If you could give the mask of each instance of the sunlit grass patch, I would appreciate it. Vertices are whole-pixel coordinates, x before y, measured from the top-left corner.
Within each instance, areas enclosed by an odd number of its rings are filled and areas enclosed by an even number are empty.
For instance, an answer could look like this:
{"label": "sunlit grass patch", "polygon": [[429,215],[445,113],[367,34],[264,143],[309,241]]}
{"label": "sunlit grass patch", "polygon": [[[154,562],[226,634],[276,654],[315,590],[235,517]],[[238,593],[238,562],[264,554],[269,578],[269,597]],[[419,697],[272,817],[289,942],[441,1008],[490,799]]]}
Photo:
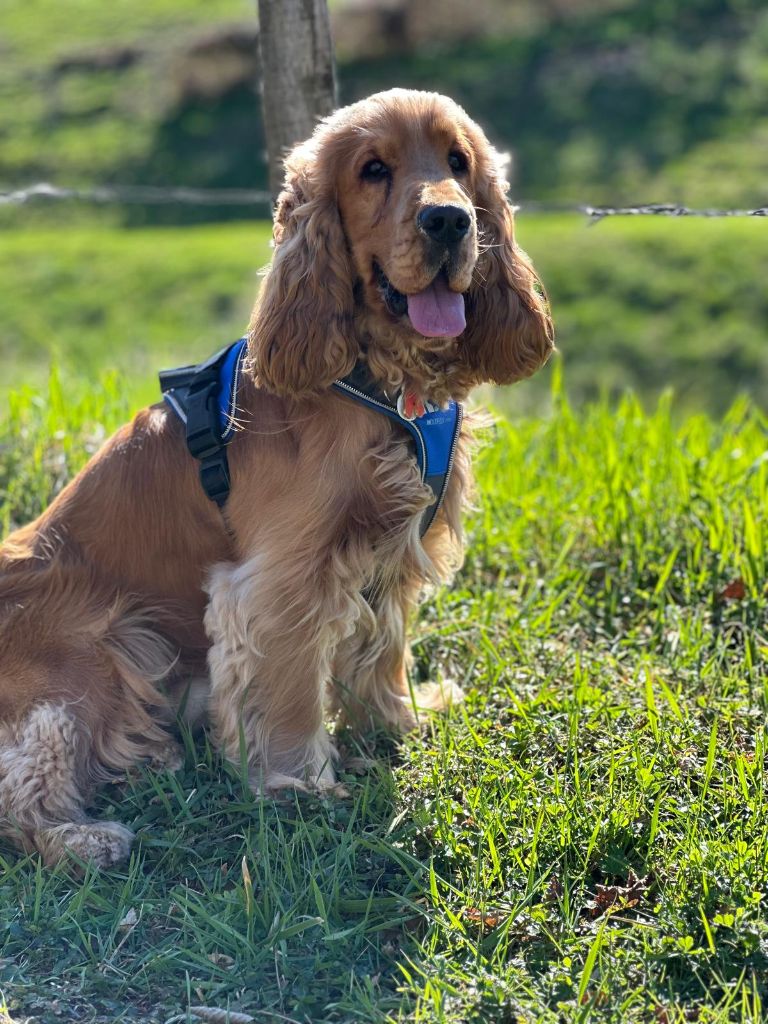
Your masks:
{"label": "sunlit grass patch", "polygon": [[[721,417],[736,395],[745,391],[760,400],[768,388],[765,325],[768,320],[768,292],[755,283],[768,278],[768,249],[761,220],[706,221],[676,218],[617,218],[590,227],[585,217],[528,214],[524,207],[517,217],[517,239],[529,251],[550,294],[560,354],[575,406],[608,392],[614,399],[630,387],[653,405],[665,388],[675,388],[675,418],[703,409]],[[124,230],[92,222],[44,227],[39,220],[32,226],[4,231],[0,255],[0,355],[0,398],[23,383],[43,387],[49,367],[55,363],[64,381],[96,378],[101,371],[119,369],[138,400],[149,401],[157,392],[152,377],[158,367],[203,359],[244,332],[259,285],[258,269],[269,263],[271,226],[265,221]],[[499,389],[494,399],[512,416],[541,412],[547,403],[554,363],[533,378],[513,389]]]}
{"label": "sunlit grass patch", "polygon": [[[416,627],[414,681],[451,676],[467,690],[467,701],[394,750],[382,747],[369,773],[345,776],[350,801],[258,803],[204,741],[186,738],[184,767],[177,775],[140,770],[101,794],[97,811],[139,830],[135,853],[125,870],[77,878],[4,850],[0,864],[0,983],[15,1019],[163,1022],[195,1005],[231,1007],[261,1020],[509,1024],[526,1021],[761,1022],[768,988],[768,842],[766,818],[766,510],[768,506],[768,423],[760,410],[740,400],[720,422],[698,415],[676,424],[667,399],[649,412],[634,398],[573,410],[557,385],[550,418],[498,424],[478,457],[479,509],[470,517],[468,561],[454,585],[425,604]],[[31,392],[15,397],[0,437],[0,491],[6,524],[34,515],[126,412],[119,385],[109,378],[98,388],[62,396],[55,381],[47,405]]]}

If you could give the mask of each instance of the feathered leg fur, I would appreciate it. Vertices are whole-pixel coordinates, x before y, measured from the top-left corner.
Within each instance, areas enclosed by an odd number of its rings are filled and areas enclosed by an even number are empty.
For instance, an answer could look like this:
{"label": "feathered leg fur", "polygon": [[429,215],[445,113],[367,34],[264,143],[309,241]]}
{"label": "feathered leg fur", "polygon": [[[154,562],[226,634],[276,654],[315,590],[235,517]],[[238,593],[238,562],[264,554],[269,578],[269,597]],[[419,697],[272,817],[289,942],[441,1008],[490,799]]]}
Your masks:
{"label": "feathered leg fur", "polygon": [[351,715],[359,720],[371,705],[387,723],[402,729],[414,723],[406,701],[407,681],[404,667],[406,610],[398,583],[404,558],[414,579],[430,577],[434,570],[419,541],[419,518],[429,498],[412,461],[403,458],[403,444],[388,442],[373,447],[349,474],[355,487],[326,493],[319,487],[312,507],[301,507],[294,516],[272,522],[258,537],[255,553],[239,566],[220,566],[211,573],[206,626],[212,646],[209,655],[212,694],[212,715],[219,743],[230,760],[240,764],[243,743],[253,784],[265,792],[287,786],[333,787],[335,750],[324,725],[326,693],[332,674],[355,676]]}
{"label": "feathered leg fur", "polygon": [[84,582],[95,590],[94,580],[71,569],[66,575],[54,569],[17,575],[13,580],[18,603],[6,613],[1,634],[0,676],[2,693],[15,696],[20,710],[0,724],[0,832],[28,850],[38,850],[48,864],[55,864],[69,852],[105,868],[126,858],[134,836],[123,824],[91,821],[85,811],[96,784],[143,759],[167,754],[174,745],[165,728],[172,716],[156,684],[172,669],[174,659],[168,643],[149,626],[151,611],[141,612],[127,602],[112,598],[111,604],[79,589]]}

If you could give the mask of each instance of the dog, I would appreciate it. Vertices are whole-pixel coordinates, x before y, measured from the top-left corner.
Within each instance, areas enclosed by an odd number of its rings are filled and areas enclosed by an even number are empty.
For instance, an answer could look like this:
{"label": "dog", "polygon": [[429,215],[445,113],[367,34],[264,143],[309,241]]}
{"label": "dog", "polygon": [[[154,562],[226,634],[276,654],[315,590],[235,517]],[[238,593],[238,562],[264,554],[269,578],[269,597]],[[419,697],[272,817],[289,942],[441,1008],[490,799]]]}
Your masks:
{"label": "dog", "polygon": [[409,691],[407,626],[424,589],[448,581],[462,561],[461,509],[470,485],[470,427],[460,426],[440,507],[418,468],[413,438],[395,417],[341,393],[333,384],[361,371],[384,405],[404,401],[407,422],[419,411],[451,408],[480,383],[508,384],[533,374],[554,348],[547,298],[530,262],[515,241],[502,160],[482,131],[455,102],[434,93],[393,89],[336,111],[288,155],[274,223],[274,253],[250,322],[237,397],[237,425],[227,449],[228,497],[220,504],[205,495],[180,417],[165,402],[144,409],[113,436],[35,521],[15,531],[0,548],[0,831],[51,865],[71,854],[105,868],[127,858],[134,835],[121,823],[92,821],[85,813],[96,785],[140,761],[172,757],[175,715],[207,722],[223,756],[240,765],[246,757],[253,789],[266,796],[286,787],[332,793],[337,753],[325,723],[330,719],[361,732],[376,724],[401,733],[415,725],[415,708],[452,695]]}

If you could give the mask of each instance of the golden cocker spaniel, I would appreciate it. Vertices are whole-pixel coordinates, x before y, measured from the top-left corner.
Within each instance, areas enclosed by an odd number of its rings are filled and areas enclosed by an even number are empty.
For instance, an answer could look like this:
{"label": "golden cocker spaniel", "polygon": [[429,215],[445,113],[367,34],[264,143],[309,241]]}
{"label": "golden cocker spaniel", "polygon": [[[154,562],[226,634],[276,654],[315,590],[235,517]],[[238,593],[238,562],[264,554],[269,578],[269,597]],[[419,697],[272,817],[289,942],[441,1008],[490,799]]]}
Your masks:
{"label": "golden cocker spaniel", "polygon": [[202,491],[181,423],[165,403],[146,408],[115,434],[37,520],[10,535],[0,550],[0,830],[54,863],[69,851],[104,867],[128,854],[133,835],[122,823],[89,821],[85,810],[95,784],[142,759],[168,756],[174,717],[180,709],[193,722],[207,717],[222,753],[237,763],[246,755],[254,788],[265,794],[284,787],[333,789],[336,752],[325,723],[329,716],[361,730],[374,721],[402,731],[414,725],[406,633],[409,616],[426,585],[447,581],[462,559],[460,509],[469,481],[467,427],[462,432],[444,500],[423,538],[421,516],[434,497],[420,476],[410,436],[395,420],[339,394],[331,385],[360,365],[383,394],[440,407],[484,382],[509,383],[532,374],[552,352],[552,327],[543,291],[525,254],[516,245],[501,161],[481,130],[456,104],[437,94],[393,89],[337,111],[287,157],[285,184],[276,209],[273,258],[250,323],[246,369],[238,391],[238,427],[228,449],[230,496],[221,510]]}

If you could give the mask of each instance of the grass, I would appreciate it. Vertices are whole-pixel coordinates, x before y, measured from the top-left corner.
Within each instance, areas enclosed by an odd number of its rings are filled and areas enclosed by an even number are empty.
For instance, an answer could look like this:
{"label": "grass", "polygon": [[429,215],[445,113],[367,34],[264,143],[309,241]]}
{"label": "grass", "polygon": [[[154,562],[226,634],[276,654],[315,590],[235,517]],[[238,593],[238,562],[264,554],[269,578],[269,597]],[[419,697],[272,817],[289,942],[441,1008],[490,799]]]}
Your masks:
{"label": "grass", "polygon": [[[231,1007],[266,1022],[377,1024],[511,1024],[519,1022],[762,1022],[768,993],[768,817],[766,813],[766,562],[768,490],[768,420],[742,399],[720,421],[696,414],[676,424],[671,398],[646,412],[635,398],[571,409],[555,375],[552,417],[500,424],[478,457],[479,507],[469,520],[469,555],[458,582],[426,603],[415,628],[416,680],[452,675],[468,690],[466,702],[396,749],[380,743],[372,770],[347,777],[349,801],[255,802],[236,771],[221,764],[204,739],[185,738],[185,765],[177,774],[137,771],[99,797],[98,814],[129,823],[140,835],[129,866],[101,875],[42,870],[36,858],[0,851],[0,985],[15,1020],[95,1022],[193,1020],[188,1006]],[[28,393],[14,397],[0,439],[0,496],[7,526],[36,513],[127,410],[124,390],[115,377],[100,389],[62,394],[55,382],[47,405]]]}
{"label": "grass", "polygon": [[254,10],[243,0],[188,0],[182,5],[176,0],[157,0],[152,4],[134,3],[129,0],[118,0],[108,5],[101,5],[89,0],[70,0],[66,10],[50,0],[34,0],[33,6],[12,1],[4,13],[4,34],[10,56],[19,63],[42,64],[47,59],[75,52],[88,51],[97,45],[117,39],[132,41],[137,38],[163,32],[176,34],[211,22],[252,18]]}
{"label": "grass", "polygon": [[[65,231],[47,228],[7,233],[0,257],[0,306],[6,311],[0,331],[0,356],[10,371],[6,381],[44,385],[50,366],[57,365],[67,382],[84,377],[93,379],[103,372],[122,370],[128,382],[149,381],[157,368],[195,360],[243,334],[258,285],[257,269],[269,261],[271,228],[265,221],[250,224],[126,231],[87,226]],[[157,395],[153,382],[147,390],[134,396],[137,401],[151,401]]]}
{"label": "grass", "polygon": [[[156,143],[157,131],[169,103],[173,103],[174,87],[167,69],[174,49],[216,25],[253,19],[253,7],[243,0],[159,0],[149,3],[120,0],[104,5],[88,0],[70,0],[65,6],[44,0],[22,3],[12,0],[4,5],[1,44],[3,59],[0,71],[0,120],[2,124],[3,156],[0,162],[0,181],[9,186],[31,178],[55,177],[61,182],[126,179],[136,161],[141,162]],[[167,73],[152,72],[153,63],[122,67],[73,68],[63,73],[57,62],[138,45],[149,52]]]}
{"label": "grass", "polygon": [[[607,393],[616,396],[630,386],[653,403],[665,388],[674,386],[682,412],[705,408],[720,416],[741,390],[760,398],[768,387],[768,360],[763,327],[768,317],[768,296],[756,283],[768,277],[768,249],[761,221],[613,220],[590,227],[582,217],[532,215],[522,212],[518,218],[518,237],[532,255],[549,290],[557,323],[559,344],[573,398],[579,402]],[[149,382],[157,367],[202,358],[243,331],[257,287],[256,269],[269,261],[269,228],[263,221],[181,228],[117,230],[100,225],[41,226],[5,231],[0,249],[0,357],[8,372],[0,388],[26,383],[44,386],[48,368],[54,361],[66,382],[113,369],[129,371],[126,380]],[[523,390],[498,397],[509,411],[539,411],[549,399],[548,370]],[[151,382],[135,399],[149,402],[157,393]]]}

